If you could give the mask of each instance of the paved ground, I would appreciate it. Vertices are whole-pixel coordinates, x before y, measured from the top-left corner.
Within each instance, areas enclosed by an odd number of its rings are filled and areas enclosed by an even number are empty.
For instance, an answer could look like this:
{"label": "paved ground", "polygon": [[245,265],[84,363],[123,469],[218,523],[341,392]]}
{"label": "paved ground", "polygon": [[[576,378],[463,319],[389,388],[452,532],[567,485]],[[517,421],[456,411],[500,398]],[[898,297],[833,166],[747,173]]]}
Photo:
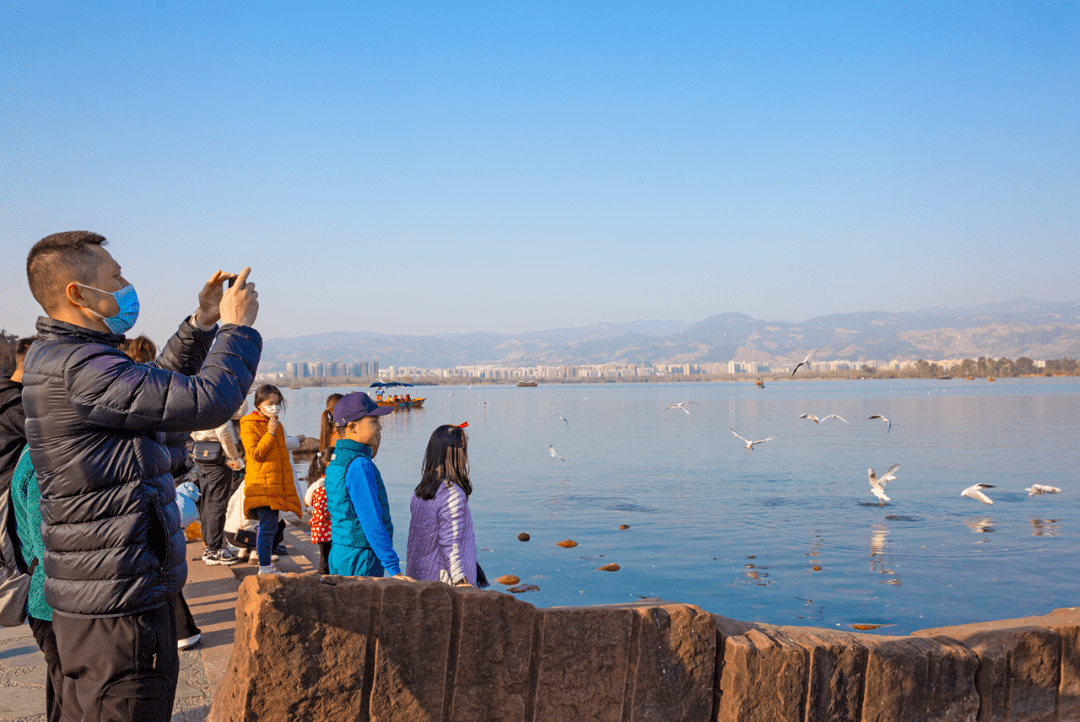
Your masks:
{"label": "paved ground", "polygon": [[[257,572],[257,562],[253,561],[231,567],[208,567],[201,562],[202,542],[191,542],[187,547],[189,575],[184,594],[202,634],[202,640],[197,648],[180,652],[181,668],[173,716],[173,722],[198,722],[205,719],[214,693],[224,678],[233,645],[236,601],[240,580]],[[35,643],[28,625],[14,628],[0,628],[0,721],[36,722],[45,720],[45,665],[43,656]],[[296,527],[289,525],[285,531],[285,543],[292,554],[276,562],[283,572],[302,572],[317,569],[318,547],[311,543],[306,524]]]}

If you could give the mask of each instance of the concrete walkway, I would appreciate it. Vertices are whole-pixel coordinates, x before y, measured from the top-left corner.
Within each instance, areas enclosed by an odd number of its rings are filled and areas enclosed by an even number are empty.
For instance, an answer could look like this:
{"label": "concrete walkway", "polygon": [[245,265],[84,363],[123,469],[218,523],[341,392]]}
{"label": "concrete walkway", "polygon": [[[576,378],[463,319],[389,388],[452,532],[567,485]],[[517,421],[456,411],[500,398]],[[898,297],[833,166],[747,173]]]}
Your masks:
{"label": "concrete walkway", "polygon": [[[195,649],[180,651],[181,668],[172,718],[174,722],[199,722],[205,719],[214,693],[225,676],[234,638],[235,608],[240,582],[247,576],[257,573],[258,565],[254,559],[231,567],[221,566],[208,567],[201,562],[202,542],[188,543],[188,580],[183,592],[203,637]],[[46,669],[43,654],[38,650],[28,625],[12,628],[0,628],[0,721],[45,722],[45,689]],[[285,527],[285,543],[291,554],[276,562],[281,571],[298,573],[316,570],[318,565],[318,547],[310,542],[307,524]]]}

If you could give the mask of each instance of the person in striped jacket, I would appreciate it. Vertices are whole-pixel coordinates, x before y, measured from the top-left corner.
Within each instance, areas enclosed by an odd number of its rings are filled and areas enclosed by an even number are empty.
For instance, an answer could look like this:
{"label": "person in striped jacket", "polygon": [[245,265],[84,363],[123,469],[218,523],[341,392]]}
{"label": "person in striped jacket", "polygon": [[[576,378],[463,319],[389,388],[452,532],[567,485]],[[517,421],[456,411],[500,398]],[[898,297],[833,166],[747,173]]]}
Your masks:
{"label": "person in striped jacket", "polygon": [[472,491],[467,454],[467,437],[462,426],[444,425],[437,428],[429,439],[422,470],[422,477],[411,500],[411,521],[408,538],[406,575],[417,580],[439,580],[452,585],[477,585],[477,561],[475,539],[468,498]]}

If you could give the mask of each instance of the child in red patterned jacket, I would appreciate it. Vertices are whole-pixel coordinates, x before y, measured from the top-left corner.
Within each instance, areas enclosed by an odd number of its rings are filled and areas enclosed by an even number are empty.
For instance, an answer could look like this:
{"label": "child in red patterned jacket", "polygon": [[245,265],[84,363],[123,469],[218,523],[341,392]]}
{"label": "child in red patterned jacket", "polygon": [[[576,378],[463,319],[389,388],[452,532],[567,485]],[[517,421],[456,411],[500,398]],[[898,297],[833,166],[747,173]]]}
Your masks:
{"label": "child in red patterned jacket", "polygon": [[311,483],[305,495],[305,504],[312,509],[310,525],[312,542],[319,545],[320,553],[319,573],[324,574],[329,574],[328,560],[331,543],[331,523],[326,501],[324,468],[319,454],[312,459],[307,479]]}

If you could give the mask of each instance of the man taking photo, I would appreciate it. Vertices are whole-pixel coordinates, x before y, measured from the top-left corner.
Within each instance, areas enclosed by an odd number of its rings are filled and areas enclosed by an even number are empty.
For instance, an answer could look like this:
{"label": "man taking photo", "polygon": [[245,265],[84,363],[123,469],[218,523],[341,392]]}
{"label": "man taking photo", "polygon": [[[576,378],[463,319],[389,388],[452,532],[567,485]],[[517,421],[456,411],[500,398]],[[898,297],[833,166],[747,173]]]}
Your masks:
{"label": "man taking photo", "polygon": [[245,268],[238,276],[215,272],[199,294],[199,309],[182,323],[157,360],[147,365],[135,363],[117,348],[138,317],[139,299],[97,233],[77,231],[51,235],[33,245],[26,262],[30,290],[47,315],[37,321],[38,336],[25,361],[23,398],[30,455],[40,486],[46,601],[54,609],[53,623],[64,680],[64,720],[170,720],[179,670],[173,604],[186,578],[185,544],[170,471],[172,460],[164,435],[220,427],[241,405],[253,381],[261,354],[262,338],[252,327],[258,312],[257,294]]}

